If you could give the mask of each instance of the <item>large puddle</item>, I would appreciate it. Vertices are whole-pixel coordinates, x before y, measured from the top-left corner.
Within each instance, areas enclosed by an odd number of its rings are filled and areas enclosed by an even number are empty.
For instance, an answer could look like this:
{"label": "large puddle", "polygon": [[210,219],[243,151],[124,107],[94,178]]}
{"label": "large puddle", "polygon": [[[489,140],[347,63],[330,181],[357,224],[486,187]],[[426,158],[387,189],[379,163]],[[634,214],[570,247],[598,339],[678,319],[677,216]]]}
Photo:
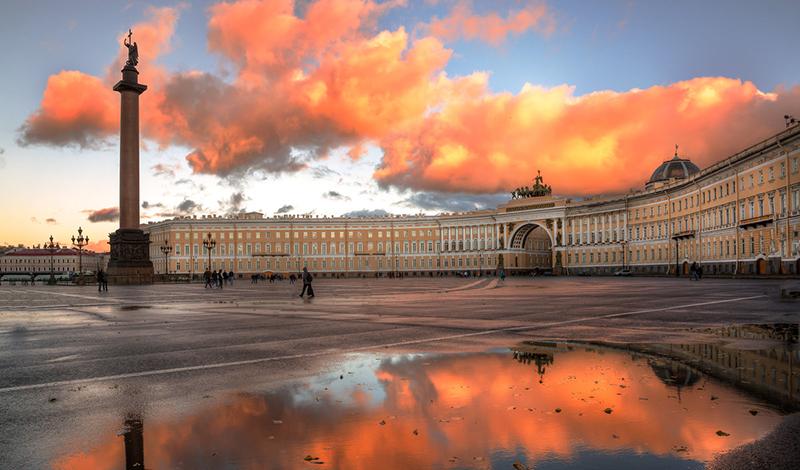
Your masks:
{"label": "large puddle", "polygon": [[794,339],[776,338],[776,329],[754,326],[721,333],[736,340],[736,348],[708,344],[649,346],[584,344],[559,342],[531,342],[500,350],[452,354],[369,354],[349,356],[336,371],[267,393],[232,395],[181,417],[165,419],[122,412],[115,429],[123,429],[85,448],[64,453],[50,463],[57,468],[128,469],[203,468],[341,468],[345,469],[488,468],[608,468],[700,468],[719,453],[763,437],[796,405],[800,382],[795,366],[800,358]]}

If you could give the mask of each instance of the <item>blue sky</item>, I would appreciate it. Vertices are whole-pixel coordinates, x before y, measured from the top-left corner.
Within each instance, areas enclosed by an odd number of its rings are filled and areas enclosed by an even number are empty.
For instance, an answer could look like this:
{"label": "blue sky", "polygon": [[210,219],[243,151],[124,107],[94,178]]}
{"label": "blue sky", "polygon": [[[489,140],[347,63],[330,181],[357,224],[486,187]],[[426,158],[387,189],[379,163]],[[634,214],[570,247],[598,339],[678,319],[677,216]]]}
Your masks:
{"label": "blue sky", "polygon": [[[575,97],[603,90],[625,91],[673,83],[698,77],[725,77],[753,82],[762,92],[796,85],[800,70],[796,49],[800,19],[800,3],[789,1],[574,1],[542,2],[557,25],[551,35],[532,30],[510,35],[499,46],[475,38],[442,41],[454,54],[443,68],[449,77],[461,77],[480,70],[490,74],[490,91],[517,93],[527,83],[549,87],[565,84],[573,87]],[[114,229],[114,222],[88,223],[87,211],[116,205],[117,163],[118,151],[113,141],[97,149],[18,144],[20,126],[39,106],[49,76],[68,69],[102,77],[120,48],[115,38],[133,24],[142,21],[149,6],[177,6],[180,12],[169,52],[158,60],[171,73],[201,69],[231,81],[236,71],[228,60],[207,50],[209,6],[216,2],[146,2],[88,1],[79,2],[7,1],[0,6],[0,40],[3,45],[3,72],[0,76],[3,110],[0,116],[0,185],[6,189],[7,204],[0,211],[0,243],[35,243],[55,231],[65,240],[78,224],[87,225],[97,238]],[[335,214],[364,209],[406,213],[419,211],[432,212],[465,206],[497,203],[498,196],[470,196],[467,191],[426,193],[418,188],[380,186],[370,177],[384,154],[379,145],[371,144],[365,158],[355,163],[345,156],[346,148],[335,151],[329,159],[316,161],[300,173],[245,177],[235,181],[213,175],[195,175],[183,160],[191,147],[179,145],[162,148],[149,144],[142,156],[142,198],[172,207],[188,199],[198,202],[206,212],[224,212],[231,194],[244,193],[244,203],[236,209],[259,210],[271,215],[281,206],[293,205],[295,211]],[[435,3],[410,1],[406,7],[392,9],[379,18],[377,30],[404,28],[414,37],[425,35],[419,24],[448,16],[457,1],[440,1]],[[470,6],[476,15],[497,13],[501,16],[521,6],[519,1],[493,2],[473,1]],[[183,186],[167,185],[149,169],[158,164],[174,165],[175,178],[189,180]],[[300,201],[282,196],[296,188],[313,188],[312,194]],[[420,207],[418,201],[440,201],[442,207]],[[323,197],[332,190],[341,194],[340,198]],[[47,218],[57,219],[53,224],[42,223]]]}

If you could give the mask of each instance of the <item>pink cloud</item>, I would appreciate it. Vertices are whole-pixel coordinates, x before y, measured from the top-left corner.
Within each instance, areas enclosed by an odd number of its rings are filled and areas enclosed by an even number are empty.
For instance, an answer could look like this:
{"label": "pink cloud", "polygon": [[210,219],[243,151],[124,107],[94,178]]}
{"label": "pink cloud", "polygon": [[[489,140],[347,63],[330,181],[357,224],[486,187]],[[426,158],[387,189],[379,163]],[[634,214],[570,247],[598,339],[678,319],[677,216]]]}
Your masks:
{"label": "pink cloud", "polygon": [[[142,53],[141,77],[150,87],[142,99],[142,134],[162,146],[175,144],[192,148],[186,158],[194,172],[226,175],[254,171],[294,172],[338,147],[347,147],[351,158],[362,156],[366,142],[378,144],[385,154],[374,178],[383,185],[403,188],[481,193],[502,191],[527,183],[539,168],[557,192],[575,194],[622,191],[641,185],[678,142],[686,154],[701,166],[717,161],[781,128],[784,110],[800,108],[800,87],[764,93],[752,83],[724,77],[699,77],[671,84],[623,92],[601,91],[577,97],[569,85],[548,88],[529,84],[517,93],[496,93],[489,90],[487,73],[450,78],[444,71],[453,53],[441,41],[456,36],[498,42],[532,28],[545,34],[553,27],[544,4],[529,4],[506,14],[475,15],[468,3],[458,3],[449,16],[417,29],[428,33],[414,39],[402,28],[380,31],[376,22],[388,9],[403,6],[403,2],[376,2],[368,0],[319,0],[306,4],[301,16],[294,1],[243,0],[211,6],[207,47],[233,66],[233,76],[225,79],[201,71],[170,73],[158,65],[157,58],[168,50],[177,17],[177,9],[153,9],[147,20],[133,28]],[[22,125],[22,142],[85,145],[117,133],[118,96],[110,90],[124,56],[123,47],[104,80],[78,72],[62,72],[50,77],[40,108]]]}
{"label": "pink cloud", "polygon": [[504,17],[495,12],[488,13],[484,15],[476,14],[472,9],[471,1],[459,1],[448,16],[442,19],[435,19],[427,25],[428,30],[431,35],[447,40],[463,39],[480,39],[494,45],[498,45],[504,42],[509,35],[517,35],[529,30],[533,30],[548,36],[554,32],[556,26],[555,19],[543,2],[529,2],[523,7],[517,10],[511,11]]}

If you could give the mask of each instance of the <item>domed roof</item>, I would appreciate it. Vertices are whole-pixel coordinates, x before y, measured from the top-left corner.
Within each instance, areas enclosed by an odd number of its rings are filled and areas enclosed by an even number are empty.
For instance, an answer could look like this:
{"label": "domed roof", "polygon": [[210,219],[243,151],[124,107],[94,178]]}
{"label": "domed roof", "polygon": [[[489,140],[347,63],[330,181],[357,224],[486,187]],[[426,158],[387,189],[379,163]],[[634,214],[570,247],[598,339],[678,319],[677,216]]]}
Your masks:
{"label": "domed roof", "polygon": [[677,146],[675,156],[671,159],[663,162],[653,173],[647,184],[649,185],[656,182],[665,181],[675,178],[676,179],[685,179],[699,172],[701,169],[689,160],[678,157]]}

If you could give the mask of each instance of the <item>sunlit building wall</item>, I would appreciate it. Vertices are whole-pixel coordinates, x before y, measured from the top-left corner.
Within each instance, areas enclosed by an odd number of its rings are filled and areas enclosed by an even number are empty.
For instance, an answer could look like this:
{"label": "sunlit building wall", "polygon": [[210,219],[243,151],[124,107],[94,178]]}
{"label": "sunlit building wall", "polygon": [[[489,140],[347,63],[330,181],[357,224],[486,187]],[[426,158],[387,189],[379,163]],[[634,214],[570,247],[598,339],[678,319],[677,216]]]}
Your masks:
{"label": "sunlit building wall", "polygon": [[107,262],[106,256],[89,251],[80,252],[76,249],[68,248],[59,248],[52,251],[42,248],[14,248],[0,256],[0,275],[16,274],[24,275],[46,274],[51,272],[51,261],[54,274],[78,273],[80,267],[86,272],[94,272],[100,268],[104,269]]}

